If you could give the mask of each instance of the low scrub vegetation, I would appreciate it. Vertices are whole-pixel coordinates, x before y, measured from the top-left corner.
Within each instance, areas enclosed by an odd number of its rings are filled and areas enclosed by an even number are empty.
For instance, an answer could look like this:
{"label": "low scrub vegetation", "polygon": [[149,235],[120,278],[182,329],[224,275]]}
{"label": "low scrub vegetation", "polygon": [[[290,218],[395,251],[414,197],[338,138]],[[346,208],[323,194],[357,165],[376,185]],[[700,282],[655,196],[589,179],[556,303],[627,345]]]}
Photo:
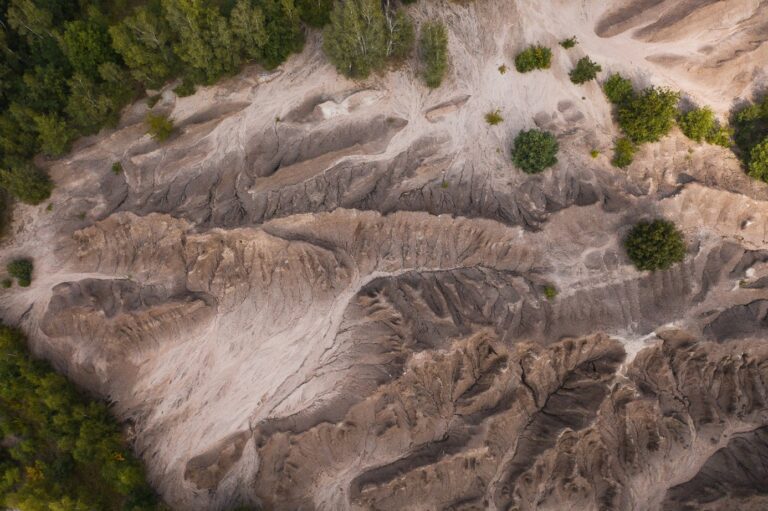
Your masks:
{"label": "low scrub vegetation", "polygon": [[748,174],[753,178],[768,182],[768,138],[753,147],[750,153],[748,169]]}
{"label": "low scrub vegetation", "polygon": [[389,62],[402,59],[410,52],[413,45],[414,33],[413,25],[407,15],[401,10],[390,7],[389,3],[383,8],[381,3],[375,0],[350,0],[337,3],[330,15],[330,24],[325,28],[323,46],[327,56],[341,74],[354,78],[365,78],[372,72],[380,70]]}
{"label": "low scrub vegetation", "polygon": [[541,172],[557,163],[557,154],[559,147],[558,143],[554,135],[544,131],[534,129],[523,131],[518,134],[514,141],[512,152],[512,159],[515,165],[527,173],[532,174]]}
{"label": "low scrub vegetation", "polygon": [[685,258],[686,247],[682,233],[671,222],[664,220],[655,220],[650,222],[644,221],[639,223],[634,226],[625,240],[624,245],[630,259],[639,270],[647,271],[663,270],[667,269],[677,262],[681,262]]}
{"label": "low scrub vegetation", "polygon": [[628,138],[622,137],[615,142],[614,153],[612,161],[613,165],[620,168],[624,168],[630,165],[633,161],[636,150],[636,146]]}
{"label": "low scrub vegetation", "polygon": [[603,69],[600,65],[594,62],[588,57],[583,57],[578,61],[576,66],[569,74],[572,83],[579,85],[595,79],[597,75]]}
{"label": "low scrub vegetation", "polygon": [[427,22],[422,26],[420,36],[420,56],[422,63],[424,80],[428,87],[433,88],[439,87],[448,68],[448,39],[447,32],[444,25],[439,22]]}
{"label": "low scrub vegetation", "polygon": [[609,101],[615,105],[621,104],[631,97],[635,93],[631,81],[623,77],[619,73],[614,73],[607,79],[603,85],[604,92]]}
{"label": "low scrub vegetation", "polygon": [[46,364],[31,357],[26,348],[26,340],[19,331],[0,325],[0,453],[0,507],[25,511],[158,511],[166,509],[158,500],[145,481],[143,468],[127,448],[118,426],[103,403],[86,399],[63,377],[57,374]]}
{"label": "low scrub vegetation", "polygon": [[732,134],[730,129],[721,125],[717,120],[713,111],[708,107],[695,108],[683,113],[679,114],[677,121],[678,125],[683,133],[690,139],[700,143],[704,142],[725,147],[729,147],[731,143],[731,138]]}
{"label": "low scrub vegetation", "polygon": [[744,107],[734,113],[731,120],[734,131],[733,139],[737,155],[742,161],[752,177],[768,182],[768,165],[765,154],[768,143],[768,94],[762,100]]}
{"label": "low scrub vegetation", "polygon": [[552,52],[549,48],[541,46],[532,46],[518,54],[515,59],[515,66],[518,72],[525,73],[540,69],[547,69],[551,67]]}
{"label": "low scrub vegetation", "polygon": [[675,123],[678,112],[679,94],[666,88],[648,87],[639,92],[635,91],[630,81],[618,74],[612,74],[603,85],[603,89],[610,102],[616,105],[616,117],[620,128],[625,136],[617,141],[614,153],[613,164],[618,167],[626,167],[631,163],[638,145],[645,143],[657,141],[670,132]]}
{"label": "low scrub vegetation", "polygon": [[153,114],[149,113],[146,118],[146,122],[148,127],[147,133],[154,139],[159,142],[162,142],[168,139],[174,131],[174,126],[172,121],[167,116],[158,114]]}
{"label": "low scrub vegetation", "polygon": [[561,41],[559,42],[560,46],[566,49],[570,49],[574,47],[578,44],[578,39],[574,36]]}
{"label": "low scrub vegetation", "polygon": [[16,279],[19,286],[24,287],[28,287],[31,283],[32,280],[33,264],[31,260],[24,258],[16,259],[7,264],[7,271],[10,276]]}

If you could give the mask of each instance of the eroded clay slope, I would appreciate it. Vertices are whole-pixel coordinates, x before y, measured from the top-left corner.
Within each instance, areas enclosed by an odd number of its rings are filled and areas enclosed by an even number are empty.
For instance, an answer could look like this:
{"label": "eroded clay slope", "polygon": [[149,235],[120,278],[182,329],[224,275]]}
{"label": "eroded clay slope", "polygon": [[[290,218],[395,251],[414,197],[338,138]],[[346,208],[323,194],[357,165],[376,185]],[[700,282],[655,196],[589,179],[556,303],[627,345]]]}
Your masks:
{"label": "eroded clay slope", "polygon": [[[79,142],[70,156],[46,164],[57,183],[50,211],[18,205],[3,255],[35,257],[33,286],[0,295],[3,319],[26,328],[35,350],[86,388],[111,400],[127,427],[157,489],[176,510],[224,510],[243,503],[278,510],[582,509],[587,510],[760,509],[768,502],[764,462],[768,421],[768,188],[747,178],[733,154],[724,149],[693,144],[678,133],[643,147],[627,171],[611,167],[608,156],[616,133],[609,106],[595,81],[577,88],[567,77],[572,65],[586,53],[608,72],[620,71],[641,85],[652,83],[682,89],[692,101],[712,105],[720,115],[758,86],[766,63],[768,5],[760,1],[478,1],[466,4],[423,1],[408,8],[417,21],[440,17],[449,28],[452,67],[444,86],[428,92],[410,64],[360,83],[341,79],[322,56],[319,33],[309,33],[307,49],[272,74],[253,69],[184,99],[167,90],[156,108],[172,115],[179,131],[160,146],[143,133],[144,102],[129,108],[119,129]],[[689,246],[685,261],[664,272],[642,273],[632,268],[620,243],[634,221],[662,216],[679,225]],[[560,140],[559,164],[541,175],[526,175],[510,164],[509,145],[520,128],[547,128]],[[497,70],[526,45],[539,42],[556,49],[552,70],[524,75]],[[498,108],[506,121],[496,128],[486,125],[482,114]],[[580,45],[566,53],[556,43],[575,34]],[[548,285],[559,290],[555,299],[545,298]],[[123,173],[109,171],[120,160]]]}

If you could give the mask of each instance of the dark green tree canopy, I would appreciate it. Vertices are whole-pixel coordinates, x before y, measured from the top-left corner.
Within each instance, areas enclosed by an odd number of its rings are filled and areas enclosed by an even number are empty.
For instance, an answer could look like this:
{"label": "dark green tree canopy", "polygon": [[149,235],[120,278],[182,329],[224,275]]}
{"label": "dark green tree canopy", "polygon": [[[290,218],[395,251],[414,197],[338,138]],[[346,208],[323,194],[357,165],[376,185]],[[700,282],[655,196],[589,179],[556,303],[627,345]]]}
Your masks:
{"label": "dark green tree canopy", "polygon": [[19,331],[0,325],[0,437],[4,440],[0,445],[0,507],[18,509],[22,511],[158,511],[165,510],[145,481],[142,466],[133,456],[122,438],[119,428],[104,404],[84,398],[73,386],[44,363],[32,358],[26,350],[25,339]]}
{"label": "dark green tree canopy", "polygon": [[640,222],[634,226],[625,240],[624,245],[630,259],[639,270],[647,270],[651,271],[667,269],[677,262],[681,262],[685,256],[686,248],[682,233],[671,222],[659,219],[650,222],[644,221]]}
{"label": "dark green tree canopy", "polygon": [[324,49],[329,59],[341,74],[354,78],[365,78],[372,72],[382,69],[389,59],[403,58],[411,49],[414,37],[412,24],[404,12],[390,8],[383,9],[380,2],[373,0],[350,0],[342,2],[337,2],[330,16],[330,23],[324,30]]}
{"label": "dark green tree canopy", "polygon": [[[0,0],[0,84],[0,168],[5,168],[3,182],[14,186],[6,190],[14,194],[36,188],[36,182],[23,186],[18,180],[35,173],[18,172],[18,159],[30,159],[41,151],[50,156],[57,156],[67,152],[74,138],[116,125],[123,107],[147,87],[158,88],[183,73],[184,85],[178,92],[192,92],[196,84],[211,84],[221,77],[235,73],[245,62],[256,61],[272,69],[303,46],[302,15],[311,23],[322,24],[330,12],[332,0],[304,0],[302,10],[291,0],[125,0],[106,1],[84,0]],[[402,51],[403,17],[395,14],[386,26],[389,36],[384,55],[393,56]]]}
{"label": "dark green tree canopy", "polygon": [[538,173],[549,167],[554,166],[557,162],[557,154],[559,147],[558,143],[553,134],[539,130],[533,129],[531,130],[523,131],[518,134],[514,141],[512,152],[512,159],[516,166],[528,174]]}
{"label": "dark green tree canopy", "polygon": [[614,73],[607,79],[603,85],[603,89],[609,101],[614,104],[622,104],[633,96],[634,92],[633,86],[631,81],[623,77],[619,73]]}

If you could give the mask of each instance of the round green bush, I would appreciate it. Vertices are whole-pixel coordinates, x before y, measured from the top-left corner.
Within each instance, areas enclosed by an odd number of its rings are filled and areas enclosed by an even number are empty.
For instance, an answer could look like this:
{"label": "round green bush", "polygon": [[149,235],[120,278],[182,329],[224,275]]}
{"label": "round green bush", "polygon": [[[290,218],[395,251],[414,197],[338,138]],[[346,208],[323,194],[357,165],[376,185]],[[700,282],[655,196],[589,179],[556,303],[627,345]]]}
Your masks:
{"label": "round green bush", "polygon": [[569,74],[570,78],[573,83],[578,85],[583,84],[596,78],[597,74],[602,71],[602,67],[598,64],[594,62],[588,57],[584,57],[578,61],[576,66]]}
{"label": "round green bush", "polygon": [[20,287],[28,287],[31,283],[33,268],[33,264],[31,260],[27,259],[16,259],[7,264],[7,268],[8,274],[12,277],[16,278]]}
{"label": "round green bush", "polygon": [[651,222],[642,221],[634,226],[625,240],[624,245],[630,259],[639,270],[664,270],[684,259],[686,248],[682,233],[677,229],[673,223],[665,220],[655,220]]}
{"label": "round green bush", "polygon": [[531,174],[538,173],[549,167],[554,166],[557,162],[557,154],[559,147],[558,143],[553,134],[539,130],[534,129],[523,131],[518,134],[514,141],[512,152],[512,159],[515,164],[525,172]]}
{"label": "round green bush", "polygon": [[631,81],[623,77],[619,73],[614,73],[607,79],[603,85],[603,89],[609,101],[614,104],[620,104],[626,101],[634,95],[634,89]]}

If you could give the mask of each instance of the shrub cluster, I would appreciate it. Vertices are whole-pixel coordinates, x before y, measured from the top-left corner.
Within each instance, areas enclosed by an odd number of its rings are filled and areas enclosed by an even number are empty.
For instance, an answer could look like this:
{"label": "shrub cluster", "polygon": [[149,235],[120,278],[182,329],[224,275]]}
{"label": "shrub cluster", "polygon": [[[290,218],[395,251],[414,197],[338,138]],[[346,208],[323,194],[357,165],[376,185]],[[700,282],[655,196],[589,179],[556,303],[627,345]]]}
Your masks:
{"label": "shrub cluster", "polygon": [[603,89],[609,101],[615,105],[618,105],[623,103],[631,97],[634,93],[632,82],[630,80],[623,77],[619,73],[614,73],[607,79],[603,85]]}
{"label": "shrub cluster", "polygon": [[512,159],[516,166],[517,166],[525,172],[531,174],[538,173],[549,167],[554,166],[557,162],[557,154],[559,147],[556,138],[550,133],[534,129],[520,132],[515,139],[512,150]]}
{"label": "shrub cluster", "polygon": [[668,89],[653,87],[648,87],[639,93],[631,95],[619,105],[617,115],[618,123],[622,130],[632,142],[638,144],[657,141],[671,130],[674,125],[677,112],[677,106],[679,99],[679,94]]}
{"label": "shrub cluster", "polygon": [[146,116],[146,121],[148,128],[147,133],[151,135],[156,141],[161,142],[166,140],[172,135],[174,128],[173,123],[166,115],[154,114],[151,113]]}
{"label": "shrub cluster", "polygon": [[433,88],[439,87],[443,79],[448,67],[448,39],[447,32],[443,24],[439,22],[427,22],[421,27],[420,42],[420,55],[423,66],[423,77],[428,87]]}
{"label": "shrub cluster", "polygon": [[52,371],[48,365],[31,357],[26,348],[24,337],[19,331],[0,325],[0,437],[3,441],[0,445],[0,507],[28,511],[56,510],[159,511],[165,509],[145,481],[143,468],[127,447],[116,423],[103,403],[86,399],[66,379]]}
{"label": "shrub cluster", "polygon": [[765,156],[766,148],[768,144],[768,95],[760,101],[747,106],[734,113],[731,120],[734,131],[733,139],[735,144],[737,153],[752,177],[768,182],[768,163]]}
{"label": "shrub cluster", "polygon": [[720,125],[715,116],[714,112],[708,107],[695,108],[683,113],[679,114],[677,121],[678,125],[683,133],[690,139],[700,143],[704,141],[708,143],[725,147],[729,147],[732,133],[730,129]]}
{"label": "shrub cluster", "polygon": [[33,264],[31,260],[24,258],[20,259],[16,259],[7,264],[7,271],[10,276],[17,279],[19,286],[23,287],[27,287],[31,284],[33,268]]}
{"label": "shrub cluster", "polygon": [[602,69],[600,65],[594,62],[588,57],[583,57],[578,61],[576,66],[569,74],[571,81],[575,84],[582,84],[595,79],[597,75]]}
{"label": "shrub cluster", "polygon": [[754,146],[750,152],[750,155],[748,169],[748,174],[753,178],[768,182],[768,137],[760,143]]}
{"label": "shrub cluster", "polygon": [[330,24],[325,28],[323,44],[326,55],[340,73],[352,78],[365,78],[372,72],[380,70],[390,61],[395,61],[405,58],[412,49],[414,37],[414,30],[411,21],[402,10],[393,8],[388,2],[384,8],[377,0],[349,0],[337,3],[330,15]]}
{"label": "shrub cluster", "polygon": [[682,233],[671,222],[664,220],[655,220],[651,222],[642,221],[634,226],[625,240],[624,245],[630,259],[639,270],[665,270],[674,264],[683,260],[685,256],[686,248]]}
{"label": "shrub cluster", "polygon": [[616,141],[614,149],[614,155],[612,161],[613,165],[620,168],[624,168],[630,165],[633,161],[636,150],[636,146],[628,139],[623,136]]}
{"label": "shrub cluster", "polygon": [[602,86],[609,101],[617,106],[617,121],[625,137],[617,141],[613,162],[615,166],[624,167],[631,163],[637,145],[644,143],[657,141],[671,130],[675,123],[679,93],[670,90],[665,88],[649,87],[639,92],[635,92],[630,81],[617,74],[612,74]]}
{"label": "shrub cluster", "polygon": [[541,46],[531,46],[517,55],[515,59],[515,66],[518,72],[525,73],[539,69],[547,69],[551,67],[552,52],[549,48]]}

